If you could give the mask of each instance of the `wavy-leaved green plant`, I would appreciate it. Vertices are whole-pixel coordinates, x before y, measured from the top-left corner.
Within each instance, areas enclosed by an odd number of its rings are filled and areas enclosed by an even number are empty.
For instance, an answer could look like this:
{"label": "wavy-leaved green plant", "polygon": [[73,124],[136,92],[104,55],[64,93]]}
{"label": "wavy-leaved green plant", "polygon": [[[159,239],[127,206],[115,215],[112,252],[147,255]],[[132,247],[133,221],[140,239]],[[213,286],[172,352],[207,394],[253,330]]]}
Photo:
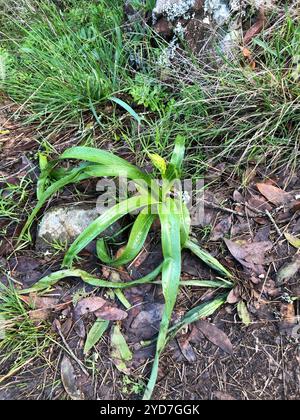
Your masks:
{"label": "wavy-leaved green plant", "polygon": [[[190,238],[190,216],[182,195],[175,191],[175,182],[180,178],[185,149],[184,137],[177,136],[170,163],[158,155],[150,155],[152,162],[161,175],[161,179],[157,181],[151,176],[123,159],[111,153],[93,148],[83,147],[74,147],[65,151],[59,160],[70,159],[84,162],[74,169],[68,170],[56,170],[54,162],[47,164],[43,161],[41,174],[38,186],[38,202],[22,231],[21,238],[29,230],[36,216],[50,197],[68,184],[76,183],[88,178],[108,176],[115,177],[121,173],[136,184],[138,194],[119,202],[113,207],[105,211],[84,230],[70,247],[65,256],[62,270],[42,279],[31,288],[21,292],[45,290],[63,278],[76,277],[93,286],[120,289],[156,281],[160,273],[162,287],[165,301],[165,305],[157,341],[156,353],[150,379],[143,399],[150,399],[157,379],[159,360],[168,340],[181,328],[201,317],[208,316],[226,301],[227,293],[218,296],[213,301],[194,308],[177,324],[170,329],[170,321],[181,283],[188,284],[180,281],[181,271],[182,250],[187,248],[218,273],[216,280],[192,280],[189,285],[228,289],[232,287],[232,274],[213,257]],[[99,279],[84,271],[74,268],[74,261],[81,251],[92,241],[97,239],[97,254],[101,261],[114,267],[123,265],[135,259],[142,249],[152,225],[157,218],[161,222],[161,240],[163,252],[163,262],[151,273],[141,279],[125,283],[117,283]],[[99,235],[112,224],[133,211],[138,212],[126,247],[121,255],[116,258],[112,257],[103,238],[99,239]]]}

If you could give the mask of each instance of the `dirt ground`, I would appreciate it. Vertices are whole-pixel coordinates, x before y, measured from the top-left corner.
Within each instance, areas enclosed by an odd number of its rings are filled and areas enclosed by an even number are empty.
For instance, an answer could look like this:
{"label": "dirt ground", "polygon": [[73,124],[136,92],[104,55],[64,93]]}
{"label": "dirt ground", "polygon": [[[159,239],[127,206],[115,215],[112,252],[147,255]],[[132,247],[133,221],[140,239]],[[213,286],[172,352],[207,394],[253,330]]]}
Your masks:
{"label": "dirt ground", "polygon": [[[296,250],[284,237],[284,231],[295,235],[300,232],[300,208],[297,194],[300,190],[299,174],[276,173],[269,176],[262,169],[250,165],[245,169],[248,179],[247,186],[242,188],[238,177],[226,172],[225,164],[214,168],[206,175],[215,181],[205,197],[206,203],[205,222],[193,231],[202,245],[234,272],[239,281],[227,304],[208,320],[198,322],[171,341],[161,361],[159,380],[154,395],[154,399],[191,400],[217,399],[256,400],[294,400],[300,398],[299,297],[299,273],[278,282],[278,271],[297,259]],[[83,355],[84,336],[92,321],[90,316],[75,320],[72,298],[77,293],[82,293],[83,283],[76,280],[59,283],[50,296],[59,296],[59,303],[72,302],[62,310],[51,313],[46,321],[52,341],[40,357],[29,362],[13,375],[10,371],[12,360],[0,367],[0,399],[67,399],[70,395],[62,384],[60,367],[63,357],[67,354],[73,367],[76,380],[73,384],[84,399],[139,399],[142,386],[150,370],[154,347],[142,348],[140,342],[154,336],[158,327],[163,299],[159,286],[145,286],[126,291],[126,297],[133,306],[126,320],[118,322],[134,355],[129,367],[129,376],[117,371],[110,350],[109,330],[87,359]],[[25,212],[30,210],[35,201],[35,186],[38,174],[36,154],[39,147],[38,134],[33,127],[26,127],[11,118],[12,106],[3,99],[0,116],[1,130],[9,130],[0,137],[1,159],[0,166],[1,190],[8,184],[18,185],[24,176],[30,179],[27,196],[19,209],[20,220],[13,222],[0,215],[0,227],[7,232],[0,240],[1,281],[7,284],[7,271],[11,275],[17,288],[29,287],[44,275],[59,268],[62,255],[46,256],[36,252],[33,245],[16,251],[15,240],[25,220]],[[144,255],[137,264],[118,273],[122,280],[140,276],[157,265],[161,257],[157,232],[152,230]],[[174,316],[174,322],[188,309],[215,296],[213,290],[185,287],[181,291]],[[199,278],[213,278],[213,273],[186,252],[183,261],[184,279]],[[85,253],[85,269],[97,269],[100,276],[110,277],[107,267],[99,266],[93,254]],[[236,305],[242,299],[246,304],[252,323],[248,326],[244,325],[237,313]],[[282,203],[266,199],[266,187],[256,188],[258,184],[276,186]],[[72,191],[68,190],[52,201],[49,206],[72,199]],[[93,185],[86,184],[81,187],[87,197],[93,200]],[[71,145],[73,137],[69,134],[59,143]],[[282,189],[290,194],[286,202],[282,197]],[[229,237],[238,244],[236,249],[227,241]],[[106,297],[104,291],[98,289],[97,294]],[[86,292],[90,293],[94,289],[86,287]]]}

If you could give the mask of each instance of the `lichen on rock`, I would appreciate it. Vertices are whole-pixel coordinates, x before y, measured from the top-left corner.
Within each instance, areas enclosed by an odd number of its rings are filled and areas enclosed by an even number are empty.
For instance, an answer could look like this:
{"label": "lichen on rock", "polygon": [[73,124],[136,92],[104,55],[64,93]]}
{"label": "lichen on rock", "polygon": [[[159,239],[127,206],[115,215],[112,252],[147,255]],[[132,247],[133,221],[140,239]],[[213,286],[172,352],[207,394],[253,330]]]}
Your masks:
{"label": "lichen on rock", "polygon": [[154,16],[165,15],[169,21],[173,21],[181,17],[189,18],[190,16],[189,12],[191,11],[195,3],[195,0],[157,0],[156,6],[153,11]]}

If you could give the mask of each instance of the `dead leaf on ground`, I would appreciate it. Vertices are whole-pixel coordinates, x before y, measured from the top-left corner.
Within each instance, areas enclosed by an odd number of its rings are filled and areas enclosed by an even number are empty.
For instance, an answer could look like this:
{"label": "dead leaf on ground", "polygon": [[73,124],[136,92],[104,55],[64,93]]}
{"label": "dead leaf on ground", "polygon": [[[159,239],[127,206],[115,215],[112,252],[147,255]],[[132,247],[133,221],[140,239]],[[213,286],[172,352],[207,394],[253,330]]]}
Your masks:
{"label": "dead leaf on ground", "polygon": [[253,242],[251,243],[243,241],[235,242],[224,238],[224,240],[230,252],[235,259],[240,262],[240,264],[252,272],[260,275],[265,273],[263,266],[266,262],[265,261],[265,253],[271,249],[273,245],[271,241]]}
{"label": "dead leaf on ground", "polygon": [[61,325],[61,331],[63,335],[63,336],[67,336],[69,333],[73,325],[73,320],[71,318],[67,318]]}
{"label": "dead leaf on ground", "polygon": [[127,312],[124,311],[118,308],[114,305],[108,301],[100,297],[88,297],[80,300],[76,306],[74,311],[77,319],[82,316],[89,313],[93,313],[96,317],[105,320],[113,321],[122,320],[128,316]]}
{"label": "dead leaf on ground", "polygon": [[240,301],[241,297],[239,288],[238,286],[234,288],[230,291],[230,292],[227,297],[227,303],[232,304],[234,304]]}
{"label": "dead leaf on ground", "polygon": [[228,216],[220,221],[214,228],[210,237],[210,241],[217,241],[223,238],[229,231],[231,227],[232,223],[232,216]]}
{"label": "dead leaf on ground", "polygon": [[72,400],[84,400],[84,396],[77,384],[77,380],[74,367],[73,366],[70,360],[67,356],[64,356],[61,363],[61,377],[64,388],[67,393]]}
{"label": "dead leaf on ground", "polygon": [[250,206],[251,208],[248,207],[247,210],[250,216],[255,217],[253,216],[257,216],[258,213],[253,210],[256,210],[260,212],[271,211],[272,211],[272,207],[268,201],[263,197],[258,195],[252,195],[247,202],[248,206]]}
{"label": "dead leaf on ground", "polygon": [[282,304],[280,309],[281,317],[281,321],[279,325],[279,329],[281,333],[281,334],[285,334],[290,335],[293,333],[294,329],[297,324],[297,318],[295,312],[294,304],[292,303],[288,303],[286,304]]}
{"label": "dead leaf on ground", "polygon": [[300,269],[300,256],[298,253],[291,262],[283,266],[278,272],[276,277],[278,285],[281,285],[285,283],[293,277]]}
{"label": "dead leaf on ground", "polygon": [[264,10],[262,7],[259,13],[258,18],[258,19],[247,31],[244,36],[244,44],[246,45],[250,43],[252,39],[256,36],[263,30],[265,23],[265,15]]}
{"label": "dead leaf on ground", "polygon": [[162,317],[163,310],[164,308],[164,304],[154,303],[149,303],[144,306],[144,310],[138,313],[131,324],[130,328],[134,334],[138,337],[139,340],[147,340],[151,338],[159,331],[159,327]]}
{"label": "dead leaf on ground", "polygon": [[80,300],[77,304],[75,308],[76,315],[82,316],[89,313],[95,312],[106,304],[106,300],[100,297],[87,297],[89,298],[84,298]]}
{"label": "dead leaf on ground", "polygon": [[94,312],[97,318],[100,318],[104,320],[111,321],[115,321],[124,320],[129,315],[125,311],[118,308],[114,306],[109,303],[107,303],[104,307]]}
{"label": "dead leaf on ground", "polygon": [[185,358],[189,363],[191,363],[196,361],[197,357],[189,341],[189,336],[185,336],[177,338],[177,342],[181,352]]}
{"label": "dead leaf on ground", "polygon": [[291,205],[291,211],[294,213],[298,212],[299,210],[300,212],[300,201],[298,200],[294,201]]}
{"label": "dead leaf on ground", "polygon": [[86,337],[86,331],[85,324],[82,318],[80,317],[76,317],[75,313],[74,315],[74,330],[78,336],[79,337],[83,339]]}
{"label": "dead leaf on ground", "polygon": [[240,301],[239,301],[237,306],[237,310],[239,317],[243,323],[244,325],[248,326],[251,324],[251,320],[250,315],[248,311],[247,307],[244,301],[242,300]]}
{"label": "dead leaf on ground", "polygon": [[280,188],[277,187],[270,184],[264,183],[258,183],[256,184],[257,188],[260,192],[268,201],[277,206],[280,206],[289,202],[293,200],[293,196],[289,193],[286,192]]}
{"label": "dead leaf on ground", "polygon": [[237,203],[244,203],[244,198],[242,194],[237,190],[235,190],[233,194],[233,200]]}
{"label": "dead leaf on ground", "polygon": [[221,330],[217,327],[209,322],[204,320],[200,320],[195,324],[196,326],[206,338],[218,347],[222,349],[225,352],[231,355],[233,354],[233,346],[230,340],[226,334]]}
{"label": "dead leaf on ground", "polygon": [[71,302],[68,302],[59,304],[59,299],[52,297],[42,297],[38,296],[34,293],[27,296],[20,296],[20,299],[33,309],[28,312],[30,318],[34,321],[43,321],[48,320],[52,312],[58,312],[63,310],[69,306]]}

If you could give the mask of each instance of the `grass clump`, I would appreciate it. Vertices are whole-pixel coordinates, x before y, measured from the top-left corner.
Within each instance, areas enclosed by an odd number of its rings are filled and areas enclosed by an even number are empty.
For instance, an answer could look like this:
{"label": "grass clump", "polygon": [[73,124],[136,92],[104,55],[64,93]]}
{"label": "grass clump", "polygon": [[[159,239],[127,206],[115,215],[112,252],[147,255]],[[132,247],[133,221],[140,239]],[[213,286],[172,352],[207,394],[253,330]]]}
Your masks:
{"label": "grass clump", "polygon": [[275,22],[270,28],[254,38],[248,47],[251,57],[244,57],[242,48],[237,48],[230,59],[220,53],[216,53],[213,59],[204,53],[199,57],[179,49],[167,70],[164,70],[164,79],[159,82],[165,86],[167,94],[173,100],[169,112],[161,112],[158,119],[153,120],[149,129],[141,133],[131,146],[142,145],[144,153],[154,150],[169,157],[174,139],[178,134],[187,137],[187,153],[184,170],[195,178],[203,176],[206,167],[214,166],[219,162],[226,162],[229,169],[238,170],[249,162],[259,165],[264,164],[270,169],[274,170],[286,167],[293,172],[299,159],[300,107],[299,103],[300,87],[299,59],[300,55],[300,28],[298,18],[294,10],[290,9],[281,12],[280,16],[269,18]]}
{"label": "grass clump", "polygon": [[0,383],[2,382],[42,355],[43,351],[49,346],[50,342],[47,332],[47,326],[41,323],[37,324],[31,319],[30,314],[21,299],[13,285],[5,286],[0,282],[0,370],[2,375],[0,375]]}
{"label": "grass clump", "polygon": [[13,38],[11,32],[5,33],[5,27],[3,31],[6,39],[6,50],[10,53],[7,63],[6,77],[3,82],[3,88],[13,100],[24,105],[31,115],[30,120],[39,120],[43,126],[55,123],[65,124],[69,122],[78,122],[84,112],[96,107],[113,94],[122,90],[124,82],[128,76],[127,72],[126,49],[120,27],[123,19],[122,1],[107,2],[106,0],[101,0],[96,2],[74,1],[64,2],[64,7],[60,8],[52,1],[33,2],[37,15],[26,21],[15,21],[19,35],[17,40]]}

